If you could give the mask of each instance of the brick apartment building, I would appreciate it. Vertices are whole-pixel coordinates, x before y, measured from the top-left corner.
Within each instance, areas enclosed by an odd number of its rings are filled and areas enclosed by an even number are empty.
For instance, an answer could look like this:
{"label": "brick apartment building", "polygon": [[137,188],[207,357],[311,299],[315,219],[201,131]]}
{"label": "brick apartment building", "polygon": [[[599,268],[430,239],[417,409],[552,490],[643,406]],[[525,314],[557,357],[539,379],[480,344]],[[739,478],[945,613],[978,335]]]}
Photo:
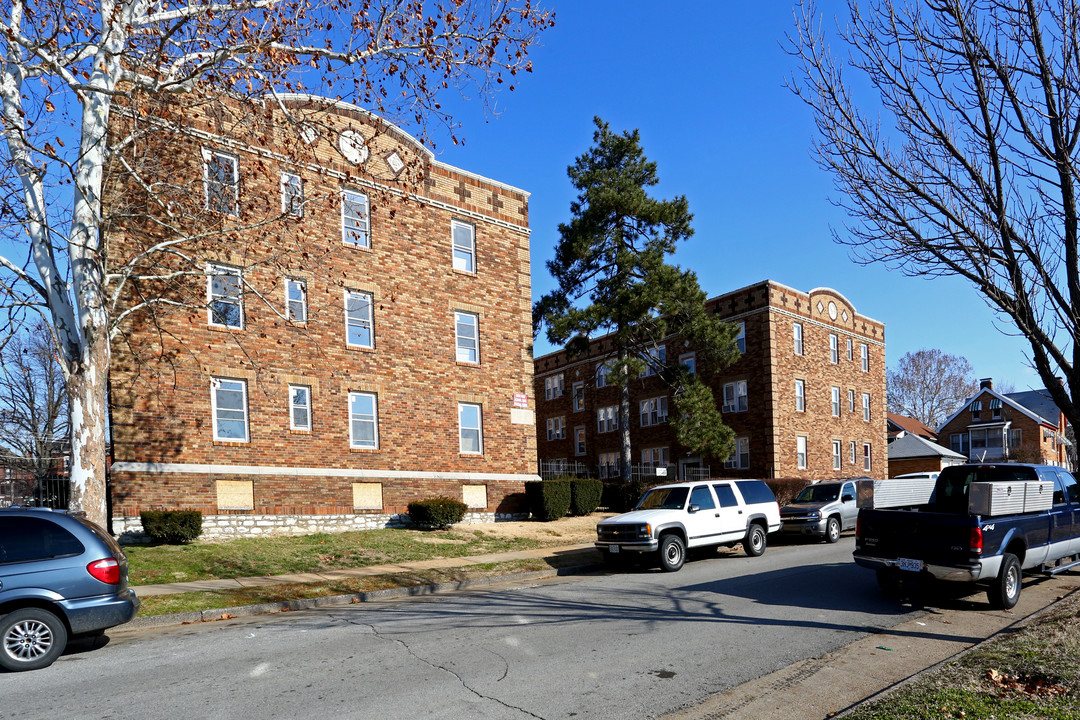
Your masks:
{"label": "brick apartment building", "polygon": [[[858,314],[850,302],[834,290],[823,288],[802,292],[768,280],[708,300],[709,309],[723,320],[740,324],[741,359],[712,375],[707,368],[696,368],[708,378],[726,424],[736,432],[736,449],[730,458],[699,458],[676,444],[667,417],[670,390],[656,375],[635,379],[631,385],[631,438],[634,464],[668,467],[668,476],[685,477],[692,468],[708,467],[712,476],[737,476],[763,478],[803,477],[817,480],[871,475],[885,478],[887,471],[884,324]],[[605,385],[603,367],[613,348],[605,338],[595,339],[587,356],[568,357],[564,350],[535,359],[535,392],[537,400],[538,455],[543,464],[582,463],[602,475],[617,475],[620,440],[617,425],[618,388]],[[695,350],[679,337],[669,337],[658,351],[668,360],[696,366]]]}
{"label": "brick apartment building", "polygon": [[[167,290],[179,302],[134,319],[115,345],[110,375],[113,452],[110,480],[114,532],[136,529],[141,509],[201,509],[208,534],[359,528],[392,525],[410,501],[443,495],[465,501],[475,521],[519,513],[524,481],[536,478],[535,427],[532,411],[531,302],[527,192],[444,164],[408,134],[349,104],[290,94],[280,99],[312,121],[301,126],[285,123],[271,103],[248,132],[242,112],[226,119],[205,114],[190,118],[186,134],[170,139],[167,167],[175,183],[185,182],[205,210],[206,221],[248,225],[201,248],[205,272]],[[110,257],[128,258],[153,236],[133,221],[109,231]],[[113,207],[138,201],[136,188],[120,186],[106,199]],[[247,221],[260,210],[284,217],[270,225]],[[281,260],[281,246],[298,239],[303,249]],[[281,151],[285,143],[304,149],[303,157]]]}
{"label": "brick apartment building", "polygon": [[980,380],[980,389],[943,423],[938,431],[941,444],[973,461],[1007,460],[1054,465],[1071,469],[1065,432],[1067,424],[1063,414],[1046,391],[1033,390],[1003,394],[994,390],[992,378]]}

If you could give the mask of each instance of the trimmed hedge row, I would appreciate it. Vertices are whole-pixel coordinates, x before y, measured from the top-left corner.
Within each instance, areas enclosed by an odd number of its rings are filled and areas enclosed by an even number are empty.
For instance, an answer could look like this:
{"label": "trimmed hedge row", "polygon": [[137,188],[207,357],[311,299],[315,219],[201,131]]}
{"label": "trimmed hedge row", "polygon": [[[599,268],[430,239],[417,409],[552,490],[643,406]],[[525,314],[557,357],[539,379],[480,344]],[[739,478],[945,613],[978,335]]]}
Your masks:
{"label": "trimmed hedge row", "polygon": [[198,538],[202,531],[202,512],[195,510],[148,510],[140,512],[140,518],[144,533],[149,536],[152,541],[165,544],[187,544]]}
{"label": "trimmed hedge row", "polygon": [[462,521],[467,510],[467,505],[460,501],[444,496],[440,496],[419,501],[410,502],[407,507],[410,519],[414,524],[424,527],[443,529]]}
{"label": "trimmed hedge row", "polygon": [[530,512],[534,518],[545,522],[555,520],[570,514],[580,516],[589,515],[599,507],[602,498],[603,484],[599,480],[579,478],[568,476],[562,476],[553,480],[525,482],[525,486],[528,505]]}

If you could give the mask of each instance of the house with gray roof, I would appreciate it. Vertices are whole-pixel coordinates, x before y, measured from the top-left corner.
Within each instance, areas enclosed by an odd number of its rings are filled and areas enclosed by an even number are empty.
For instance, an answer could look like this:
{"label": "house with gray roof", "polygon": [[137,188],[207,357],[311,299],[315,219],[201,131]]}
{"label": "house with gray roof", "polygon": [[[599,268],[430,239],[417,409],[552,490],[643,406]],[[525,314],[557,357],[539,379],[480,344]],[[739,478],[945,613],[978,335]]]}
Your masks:
{"label": "house with gray roof", "polygon": [[919,472],[938,472],[945,467],[957,464],[962,464],[968,461],[967,456],[942,446],[916,434],[906,432],[902,432],[888,445],[889,477]]}

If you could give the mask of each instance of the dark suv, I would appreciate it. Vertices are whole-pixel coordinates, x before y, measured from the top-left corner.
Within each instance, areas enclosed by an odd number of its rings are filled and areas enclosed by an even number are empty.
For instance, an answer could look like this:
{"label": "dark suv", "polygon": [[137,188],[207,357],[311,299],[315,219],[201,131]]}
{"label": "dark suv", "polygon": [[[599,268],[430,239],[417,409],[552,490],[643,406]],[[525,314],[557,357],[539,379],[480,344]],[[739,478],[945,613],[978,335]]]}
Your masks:
{"label": "dark suv", "polygon": [[0,508],[0,667],[16,671],[47,667],[63,652],[69,637],[101,634],[105,629],[130,621],[138,610],[139,600],[127,584],[128,562],[116,541],[100,527],[77,514],[40,508]]}

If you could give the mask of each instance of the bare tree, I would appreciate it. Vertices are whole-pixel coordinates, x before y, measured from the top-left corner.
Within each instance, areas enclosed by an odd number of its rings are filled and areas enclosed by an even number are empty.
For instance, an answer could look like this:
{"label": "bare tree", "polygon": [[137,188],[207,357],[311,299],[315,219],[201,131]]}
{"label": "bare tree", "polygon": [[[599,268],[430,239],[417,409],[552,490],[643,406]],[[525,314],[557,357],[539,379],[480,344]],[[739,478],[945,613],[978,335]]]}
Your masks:
{"label": "bare tree", "polygon": [[977,391],[978,385],[973,377],[970,363],[963,357],[945,353],[938,349],[922,349],[913,353],[906,353],[898,362],[895,370],[887,373],[887,404],[890,412],[915,418],[930,428],[938,428],[946,417]]}
{"label": "bare tree", "polygon": [[[475,93],[485,102],[500,84],[512,89],[517,73],[531,69],[526,52],[553,17],[527,0],[231,0],[200,3],[171,0],[46,0],[36,3],[14,0],[5,4],[4,32],[0,36],[0,117],[3,130],[0,169],[0,301],[14,324],[36,313],[51,325],[71,401],[72,504],[100,522],[105,516],[106,381],[113,343],[131,322],[153,321],[154,308],[185,300],[159,297],[158,291],[186,275],[207,271],[197,260],[198,250],[233,239],[236,231],[276,222],[283,213],[266,208],[206,226],[202,207],[180,203],[186,188],[146,172],[167,159],[153,153],[169,150],[159,137],[196,132],[191,125],[233,123],[233,131],[258,132],[248,123],[272,108],[279,114],[275,132],[288,125],[300,137],[344,131],[310,122],[299,105],[282,102],[283,94],[316,94],[347,99],[389,120],[410,123],[421,141],[430,144],[429,124],[457,128],[438,98],[446,90]],[[107,228],[113,223],[140,223],[151,243],[132,245],[128,256],[106,263]],[[115,187],[139,188],[144,205],[137,214],[130,203],[118,203],[120,216],[106,216],[102,190],[109,175],[123,175]],[[303,258],[300,239],[289,250]],[[294,152],[312,151],[299,141]]]}
{"label": "bare tree", "polygon": [[1073,425],[1080,421],[1080,266],[1078,262],[1077,181],[1080,161],[1080,4],[1074,0],[947,0],[899,2],[876,0],[864,6],[849,0],[850,19],[835,32],[844,54],[834,55],[812,3],[802,3],[790,49],[801,61],[801,71],[789,85],[813,109],[820,138],[815,145],[821,165],[833,173],[840,196],[837,202],[855,221],[835,237],[864,262],[881,262],[914,276],[960,276],[1030,343],[1030,360],[1052,397]]}
{"label": "bare tree", "polygon": [[13,469],[26,472],[37,480],[55,476],[65,460],[69,426],[67,393],[63,374],[48,325],[39,320],[33,327],[20,330],[13,335],[0,351],[0,449],[9,451],[0,461]]}

